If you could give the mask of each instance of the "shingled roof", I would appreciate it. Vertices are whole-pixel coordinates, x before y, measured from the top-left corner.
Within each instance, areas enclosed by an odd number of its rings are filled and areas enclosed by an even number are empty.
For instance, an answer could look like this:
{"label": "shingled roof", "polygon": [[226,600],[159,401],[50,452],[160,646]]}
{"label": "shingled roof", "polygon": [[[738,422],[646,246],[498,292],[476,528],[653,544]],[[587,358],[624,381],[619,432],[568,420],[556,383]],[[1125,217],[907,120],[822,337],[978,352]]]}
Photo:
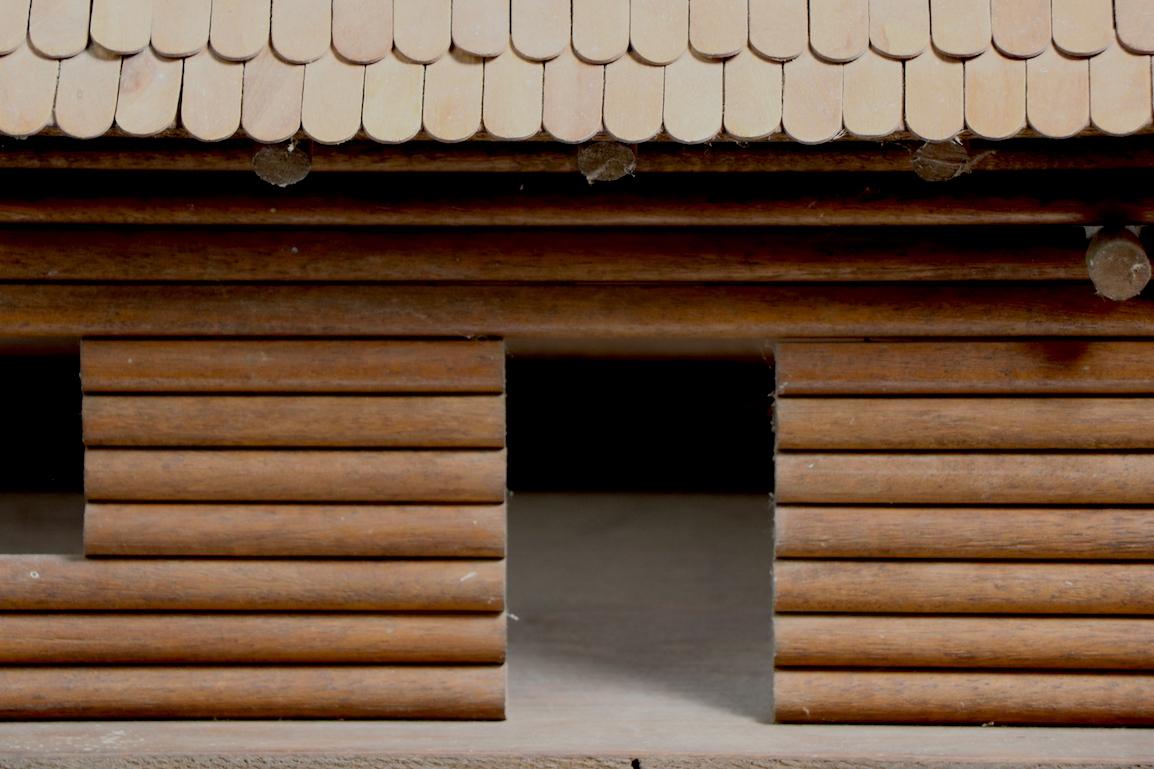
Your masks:
{"label": "shingled roof", "polygon": [[944,141],[966,131],[985,138],[1004,138],[1028,131],[1063,138],[1091,129],[1118,135],[1138,132],[1151,124],[1154,0],[0,0],[0,133],[24,137],[52,127],[72,137],[95,137],[114,131],[144,137],[178,127],[202,141],[222,140],[241,131],[260,142],[282,141],[302,131],[318,142],[338,143],[363,135],[382,142],[403,142],[421,134],[452,143],[477,136],[521,140],[544,134],[560,142],[580,142],[602,134],[630,143],[665,137],[690,144],[718,138],[753,140],[783,136],[813,144],[847,135],[871,140],[905,132],[930,141]]}

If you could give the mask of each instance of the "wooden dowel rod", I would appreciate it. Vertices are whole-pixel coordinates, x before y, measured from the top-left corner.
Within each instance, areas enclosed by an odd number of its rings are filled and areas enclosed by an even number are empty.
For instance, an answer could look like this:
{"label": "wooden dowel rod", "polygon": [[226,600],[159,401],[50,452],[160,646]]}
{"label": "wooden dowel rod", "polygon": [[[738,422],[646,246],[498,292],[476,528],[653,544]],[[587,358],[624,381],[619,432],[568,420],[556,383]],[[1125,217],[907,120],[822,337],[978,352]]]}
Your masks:
{"label": "wooden dowel rod", "polygon": [[504,717],[505,670],[501,665],[468,666],[218,667],[90,667],[0,668],[0,719],[227,719],[324,718],[499,719]]}
{"label": "wooden dowel rod", "polygon": [[506,514],[505,505],[429,506],[377,505],[336,505],[138,504],[92,503],[86,506],[84,527],[85,553],[90,556],[137,556],[320,557],[409,557],[476,558],[503,557],[505,550]]}
{"label": "wooden dowel rod", "polygon": [[42,555],[0,555],[0,611],[376,611],[501,611],[504,607],[504,561],[494,560],[342,561],[280,560],[174,560],[158,559],[104,560]]}
{"label": "wooden dowel rod", "polygon": [[776,609],[781,612],[837,613],[1018,614],[1098,614],[1141,615],[1154,614],[1154,564],[952,562],[840,561],[780,560],[775,565]]}
{"label": "wooden dowel rod", "polygon": [[124,396],[88,395],[84,400],[84,440],[87,446],[225,446],[306,447],[503,448],[505,441],[505,405],[503,396],[208,396]]}
{"label": "wooden dowel rod", "polygon": [[1154,559],[1154,509],[985,508],[798,507],[781,504],[775,511],[776,554],[784,558],[1053,559]]}
{"label": "wooden dowel rod", "polygon": [[991,724],[1058,725],[1146,725],[1154,723],[1154,676],[1117,674],[817,671],[776,671],[774,687],[775,708],[777,721],[800,723],[840,722],[845,723]]}
{"label": "wooden dowel rod", "polygon": [[774,352],[779,396],[811,395],[1078,394],[1150,394],[1154,368],[1146,341],[1030,341],[1001,341],[826,343],[786,343],[777,345]]}
{"label": "wooden dowel rod", "polygon": [[889,281],[966,280],[1085,281],[1083,228],[1019,228],[928,230],[777,230],[667,232],[635,229],[460,230],[317,230],[185,228],[35,228],[8,229],[0,243],[0,280],[87,281],[221,281],[570,282],[654,282]]}
{"label": "wooden dowel rod", "polygon": [[157,341],[85,340],[82,345],[82,379],[85,392],[182,392],[445,393],[501,393],[504,388],[504,348],[501,342],[361,340],[221,340]]}
{"label": "wooden dowel rod", "polygon": [[479,451],[233,450],[89,449],[85,457],[86,493],[91,501],[175,501],[501,503],[505,498],[505,452],[496,450]]}
{"label": "wooden dowel rod", "polygon": [[844,667],[1077,669],[1154,670],[1154,619],[970,617],[922,617],[779,615],[774,620],[775,661],[778,666]]}
{"label": "wooden dowel rod", "polygon": [[[1154,305],[1142,302],[1108,303],[1078,284],[967,283],[963,284],[922,283],[902,285],[847,284],[731,285],[234,285],[150,285],[0,284],[0,325],[10,337],[63,336],[220,336],[409,336],[480,335],[542,339],[611,339],[678,337],[715,340],[817,336],[836,337],[889,336],[940,337],[1069,335],[1096,336],[1154,336]],[[1103,376],[1099,391],[1110,391],[1112,376]],[[1128,382],[1138,376],[1128,372],[1111,375]]]}
{"label": "wooden dowel rod", "polygon": [[976,504],[981,505],[1026,504],[1141,505],[1151,502],[1150,478],[1154,476],[1154,454],[1083,453],[1051,454],[980,453],[976,454],[829,454],[785,452],[776,456],[777,499],[783,503],[848,504]]}
{"label": "wooden dowel rod", "polygon": [[1098,450],[1143,449],[1154,447],[1154,398],[781,398],[776,405],[776,435],[779,449],[843,450],[1076,449]]}
{"label": "wooden dowel rod", "polygon": [[268,664],[503,663],[505,655],[505,618],[503,614],[441,615],[229,614],[0,614],[0,665],[54,664]]}

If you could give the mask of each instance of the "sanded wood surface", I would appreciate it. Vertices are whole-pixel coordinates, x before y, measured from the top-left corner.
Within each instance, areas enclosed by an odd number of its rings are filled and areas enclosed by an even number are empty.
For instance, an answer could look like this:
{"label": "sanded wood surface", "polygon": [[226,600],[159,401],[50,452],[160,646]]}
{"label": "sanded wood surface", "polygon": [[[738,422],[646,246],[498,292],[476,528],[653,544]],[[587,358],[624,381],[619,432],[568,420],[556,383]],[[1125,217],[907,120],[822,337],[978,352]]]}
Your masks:
{"label": "sanded wood surface", "polygon": [[[903,281],[1055,280],[1086,281],[1085,237],[1081,228],[1040,228],[853,230],[758,229],[744,232],[623,230],[380,230],[358,231],[113,228],[9,229],[0,241],[0,279],[26,281],[84,280],[97,281],[359,281],[490,282],[503,281],[668,282],[887,281],[899,274]],[[611,83],[620,63],[607,69],[607,88]],[[747,85],[764,86],[764,73]],[[636,110],[636,96],[624,100]],[[634,62],[625,66],[644,69],[647,65]],[[660,125],[660,99],[654,120]],[[781,65],[761,63],[779,72]]]}
{"label": "sanded wood surface", "polygon": [[497,560],[388,561],[235,560],[98,560],[63,556],[31,555],[23,556],[0,556],[0,611],[381,611],[498,611],[503,608],[504,562]]}
{"label": "sanded wood surface", "polygon": [[1043,341],[951,342],[890,342],[863,344],[816,343],[780,344],[775,351],[778,376],[777,389],[781,395],[895,394],[1148,394],[1154,377],[1154,366],[1147,343],[1122,341]]}
{"label": "sanded wood surface", "polygon": [[1154,620],[1098,618],[921,617],[776,615],[774,622],[775,662],[778,666],[847,667],[1081,669],[1148,670],[1154,668]]}
{"label": "sanded wood surface", "polygon": [[1053,563],[842,561],[781,560],[775,563],[776,609],[782,612],[1025,614],[1115,614],[1146,615],[1154,613],[1154,564]]}
{"label": "sanded wood surface", "polygon": [[781,398],[776,404],[776,435],[779,449],[851,450],[913,450],[1086,449],[1145,449],[1154,447],[1154,398]]}
{"label": "sanded wood surface", "polygon": [[505,408],[503,396],[250,396],[130,396],[90,395],[84,399],[84,439],[87,446],[223,446],[313,447],[502,448],[505,442]]}
{"label": "sanded wood surface", "polygon": [[262,664],[503,663],[505,655],[505,618],[503,614],[452,615],[224,614],[19,614],[0,614],[5,631],[0,640],[0,663],[7,665],[138,664]]}
{"label": "sanded wood surface", "polygon": [[1154,676],[1062,673],[1034,673],[778,671],[775,676],[775,706],[777,719],[784,722],[1008,724],[1143,725],[1154,719]]}
{"label": "sanded wood surface", "polygon": [[505,550],[505,507],[501,505],[475,505],[448,507],[389,505],[280,505],[108,504],[92,503],[86,507],[84,527],[85,552],[89,555],[128,556],[367,557],[502,557]]}
{"label": "sanded wood surface", "polygon": [[134,719],[177,718],[217,719],[288,718],[375,718],[498,719],[504,716],[505,671],[501,665],[466,666],[222,667],[33,667],[0,669],[0,718],[39,719],[106,718]]}
{"label": "sanded wood surface", "polygon": [[[795,284],[772,286],[726,285],[673,286],[669,285],[313,285],[309,286],[193,285],[0,285],[0,323],[10,337],[229,335],[268,336],[493,336],[536,339],[680,338],[723,339],[890,336],[941,337],[1069,335],[1090,336],[1154,336],[1154,310],[1148,302],[1105,302],[1081,284],[1032,285],[1026,293],[1020,283],[920,284],[905,285]],[[1137,379],[1133,371],[1117,371],[1118,379]],[[1112,387],[1110,377],[1103,377],[1102,389]]]}
{"label": "sanded wood surface", "polygon": [[776,553],[780,557],[815,558],[1032,559],[1154,559],[1154,511],[1147,509],[1115,508],[966,508],[812,507],[780,505],[775,510]]}
{"label": "sanded wood surface", "polygon": [[85,392],[459,392],[500,393],[504,386],[504,351],[501,342],[364,341],[221,340],[161,341],[87,340],[82,346],[82,379]]}
{"label": "sanded wood surface", "polygon": [[85,482],[88,498],[97,501],[412,502],[475,503],[499,503],[505,500],[505,451],[442,450],[244,450],[114,449],[89,449],[85,456]]}
{"label": "sanded wood surface", "polygon": [[782,453],[776,457],[777,500],[784,502],[847,504],[1073,504],[1144,505],[1150,503],[1154,461],[1154,453],[1070,453],[1054,454],[980,453],[976,454]]}

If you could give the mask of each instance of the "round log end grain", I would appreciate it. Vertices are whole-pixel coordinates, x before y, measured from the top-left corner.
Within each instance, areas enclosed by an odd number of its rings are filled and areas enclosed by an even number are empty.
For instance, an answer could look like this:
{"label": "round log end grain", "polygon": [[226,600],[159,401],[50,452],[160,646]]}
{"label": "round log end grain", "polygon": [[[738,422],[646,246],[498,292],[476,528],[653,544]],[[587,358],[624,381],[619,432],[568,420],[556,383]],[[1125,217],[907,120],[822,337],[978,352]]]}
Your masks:
{"label": "round log end grain", "polygon": [[1086,256],[1087,269],[1098,295],[1117,301],[1123,301],[1139,296],[1151,279],[1151,264],[1145,249],[1137,236],[1127,229],[1115,228],[1103,228],[1091,239]]}
{"label": "round log end grain", "polygon": [[600,181],[615,181],[633,174],[636,168],[636,155],[633,149],[626,145],[618,142],[599,141],[583,145],[578,151],[578,168],[589,183]]}
{"label": "round log end grain", "polygon": [[268,183],[283,188],[298,183],[308,176],[312,167],[311,154],[305,146],[295,141],[291,141],[281,144],[261,146],[253,156],[253,170],[259,178]]}

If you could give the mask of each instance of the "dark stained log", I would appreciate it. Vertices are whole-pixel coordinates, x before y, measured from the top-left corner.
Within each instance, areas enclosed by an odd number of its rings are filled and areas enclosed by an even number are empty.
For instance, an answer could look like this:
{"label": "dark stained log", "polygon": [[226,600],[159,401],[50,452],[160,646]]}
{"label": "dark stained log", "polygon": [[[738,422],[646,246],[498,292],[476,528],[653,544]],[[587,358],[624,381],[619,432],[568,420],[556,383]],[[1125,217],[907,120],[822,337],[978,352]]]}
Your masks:
{"label": "dark stained log", "polygon": [[775,409],[778,449],[845,450],[917,450],[1086,449],[1109,450],[1154,448],[1154,402],[1147,398],[779,398]]}
{"label": "dark stained log", "polygon": [[778,505],[775,511],[775,531],[777,557],[819,558],[1030,559],[1139,559],[1154,560],[1154,510],[1122,508],[963,508],[813,507]]}
{"label": "dark stained log", "polygon": [[505,505],[438,506],[370,505],[109,504],[91,503],[86,508],[84,529],[85,551],[87,555],[124,556],[337,557],[417,557],[468,558],[502,557],[505,551]]}
{"label": "dark stained log", "polygon": [[502,450],[446,450],[442,451],[382,450],[278,450],[112,449],[89,449],[85,456],[85,492],[91,501],[359,502],[502,503],[506,493],[506,453]]}
{"label": "dark stained log", "polygon": [[1147,725],[1154,722],[1154,675],[1137,675],[1056,673],[812,671],[779,671],[775,673],[774,694],[777,721],[795,723],[865,723],[1077,725]]}
{"label": "dark stained log", "polygon": [[862,453],[808,453],[782,452],[776,456],[776,499],[783,503],[833,504],[990,505],[1147,505],[1151,501],[1154,453],[946,453],[924,454]]}
{"label": "dark stained log", "polygon": [[1154,619],[1132,619],[1052,617],[932,617],[779,615],[774,620],[775,663],[779,666],[840,667],[1073,669],[1154,670]]}
{"label": "dark stained log", "polygon": [[[775,350],[778,395],[1023,394],[1149,394],[1154,376],[1154,363],[1149,342],[1115,341],[1044,340],[1040,341],[951,342],[879,342],[864,344],[828,343],[790,343],[778,345]],[[1039,329],[1039,334],[1080,332]]]}
{"label": "dark stained log", "polygon": [[1085,259],[1087,270],[1098,294],[1111,300],[1122,301],[1131,299],[1139,295],[1151,279],[1151,264],[1144,247],[1136,235],[1124,228],[1103,228],[1094,235],[1089,244]]}
{"label": "dark stained log", "polygon": [[103,560],[51,555],[0,556],[0,611],[60,612],[65,611],[337,611],[469,611],[490,612],[504,609],[504,562],[499,560],[430,560],[394,561],[139,559]]}
{"label": "dark stained log", "polygon": [[0,614],[4,632],[0,637],[0,665],[136,664],[274,664],[503,663],[505,656],[505,616],[499,613],[460,615],[443,614],[407,615],[358,614],[75,614],[9,614]]}
{"label": "dark stained log", "polygon": [[71,228],[18,227],[7,229],[0,240],[0,279],[20,281],[254,281],[277,282],[365,281],[414,282],[689,282],[892,281],[897,275],[904,281],[1085,280],[1085,238],[1081,227],[853,229],[842,231],[758,228],[738,231],[700,229],[672,232],[632,229],[546,229],[542,230],[426,229],[305,230],[228,228],[81,227]]}
{"label": "dark stained log", "polygon": [[[1106,303],[1078,284],[938,283],[901,285],[799,284],[773,286],[567,285],[528,286],[328,285],[299,286],[205,285],[0,285],[0,323],[8,337],[226,335],[287,336],[492,336],[546,339],[610,339],[681,337],[713,340],[800,337],[1048,335],[1111,336],[1154,336],[1154,307],[1145,302]],[[1112,377],[1132,380],[1133,372],[1118,371]],[[1105,376],[1099,391],[1108,392],[1112,378]],[[959,382],[969,378],[957,364]]]}
{"label": "dark stained log", "polygon": [[780,560],[775,563],[776,610],[781,612],[885,614],[890,613],[938,614],[1107,614],[1154,615],[1154,565],[1146,563],[1042,563],[815,560]]}
{"label": "dark stained log", "polygon": [[56,667],[0,668],[0,719],[227,719],[326,718],[499,719],[504,717],[505,670],[500,665],[465,666],[205,667]]}
{"label": "dark stained log", "polygon": [[190,340],[170,341],[84,340],[81,351],[82,383],[86,392],[196,392],[447,393],[501,393],[504,388],[504,346],[499,342],[364,340],[329,340],[318,341],[296,340]]}
{"label": "dark stained log", "polygon": [[939,182],[952,180],[971,171],[977,159],[972,156],[967,146],[960,141],[949,141],[945,142],[925,142],[913,153],[912,166],[915,173],[924,181]]}
{"label": "dark stained log", "polygon": [[413,448],[503,448],[505,443],[505,405],[503,396],[364,396],[148,395],[88,395],[84,400],[84,441],[87,446],[195,446]]}

